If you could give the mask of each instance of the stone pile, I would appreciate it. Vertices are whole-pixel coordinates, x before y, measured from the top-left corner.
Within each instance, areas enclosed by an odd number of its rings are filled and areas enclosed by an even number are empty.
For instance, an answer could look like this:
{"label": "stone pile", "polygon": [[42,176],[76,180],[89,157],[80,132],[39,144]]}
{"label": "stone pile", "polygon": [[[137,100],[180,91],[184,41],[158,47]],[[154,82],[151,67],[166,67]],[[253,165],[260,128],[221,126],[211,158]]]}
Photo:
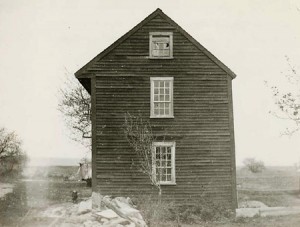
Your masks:
{"label": "stone pile", "polygon": [[119,197],[113,198],[106,196],[102,197],[98,194],[93,196],[93,208],[92,205],[92,200],[91,198],[87,200],[83,201],[78,204],[71,204],[69,203],[52,206],[43,211],[38,212],[34,215],[35,217],[51,219],[54,221],[48,226],[75,227],[79,226],[90,227],[145,227],[147,226],[140,212],[136,208],[131,201],[130,198]]}

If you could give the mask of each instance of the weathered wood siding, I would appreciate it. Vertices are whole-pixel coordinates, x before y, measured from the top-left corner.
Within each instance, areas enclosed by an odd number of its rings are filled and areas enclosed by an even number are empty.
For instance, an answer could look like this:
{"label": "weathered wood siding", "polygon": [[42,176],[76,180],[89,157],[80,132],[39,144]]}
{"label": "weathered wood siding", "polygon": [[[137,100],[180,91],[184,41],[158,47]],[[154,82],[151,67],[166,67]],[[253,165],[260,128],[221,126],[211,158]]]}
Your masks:
{"label": "weathered wood siding", "polygon": [[[174,77],[174,119],[150,119],[154,132],[161,140],[170,141],[176,141],[176,186],[162,186],[163,197],[176,200],[181,203],[191,203],[201,196],[206,195],[212,197],[216,200],[227,202],[229,206],[235,203],[233,177],[232,146],[229,97],[231,93],[229,92],[231,80],[228,75],[175,28],[158,15],[149,22],[86,71],[94,76],[94,105],[96,115],[93,119],[96,126],[96,135],[94,135],[95,154],[93,159],[96,180],[94,188],[103,194],[128,196],[146,194],[155,191],[147,177],[139,173],[131,166],[134,155],[127,142],[123,133],[124,114],[128,112],[134,115],[140,114],[147,120],[150,116],[150,76],[159,76]],[[174,59],[148,59],[149,53],[149,32],[173,32],[173,51]]]}

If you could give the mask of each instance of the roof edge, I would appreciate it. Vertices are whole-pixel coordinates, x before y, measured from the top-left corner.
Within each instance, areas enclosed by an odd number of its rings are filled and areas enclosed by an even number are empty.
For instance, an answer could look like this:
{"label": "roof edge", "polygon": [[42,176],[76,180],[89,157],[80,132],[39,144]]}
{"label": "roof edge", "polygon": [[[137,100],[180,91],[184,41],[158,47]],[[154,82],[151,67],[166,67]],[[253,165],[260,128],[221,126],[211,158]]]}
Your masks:
{"label": "roof edge", "polygon": [[91,60],[76,72],[75,71],[75,76],[78,78],[83,74],[88,66],[102,58],[119,45],[146,23],[154,17],[160,14],[162,15],[163,13],[161,9],[159,8],[158,8],[139,23],[126,33],[109,46]]}
{"label": "roof edge", "polygon": [[172,25],[180,32],[191,42],[209,58],[221,68],[233,79],[236,77],[236,74],[224,64],[216,57],[203,46],[174,21],[169,17],[159,8],[156,9],[156,10],[139,23],[126,33],[109,46],[91,60],[76,72],[75,73],[76,78],[81,78],[86,76],[82,75],[85,74],[87,68],[96,61],[100,60],[102,58],[119,45],[135,32],[146,23],[154,17],[158,15],[162,16],[169,23]]}
{"label": "roof edge", "polygon": [[174,26],[191,42],[208,57],[214,62],[221,68],[233,79],[236,77],[236,74],[223,63],[209,51],[203,46],[194,38],[180,26],[173,20],[171,18],[161,11],[161,12],[164,17],[170,24]]}

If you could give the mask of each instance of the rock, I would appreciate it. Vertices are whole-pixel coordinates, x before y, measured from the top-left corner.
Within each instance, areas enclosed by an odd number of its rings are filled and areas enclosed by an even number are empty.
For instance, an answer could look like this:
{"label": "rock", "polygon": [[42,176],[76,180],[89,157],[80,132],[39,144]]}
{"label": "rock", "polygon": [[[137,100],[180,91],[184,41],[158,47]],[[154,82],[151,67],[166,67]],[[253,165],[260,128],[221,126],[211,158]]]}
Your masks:
{"label": "rock", "polygon": [[141,223],[137,222],[140,224],[144,223],[142,215],[141,216],[140,211],[132,207],[133,205],[130,199],[129,198],[125,199],[124,197],[116,197],[116,198],[112,200],[112,203],[116,205],[120,210],[121,212],[132,219],[136,220],[140,220],[143,222]]}
{"label": "rock", "polygon": [[245,201],[238,204],[240,205],[237,207],[242,208],[266,208],[267,206],[263,203],[259,201]]}
{"label": "rock", "polygon": [[99,193],[95,192],[92,192],[92,208],[95,210],[101,210],[106,209],[103,206],[102,202],[101,204],[102,198],[103,196]]}
{"label": "rock", "polygon": [[115,226],[120,225],[122,226],[130,224],[130,221],[127,220],[123,218],[119,217],[114,219],[113,219],[106,223],[101,226],[104,227],[117,227]]}
{"label": "rock", "polygon": [[137,226],[133,223],[131,223],[127,225],[124,226],[127,227],[135,227]]}
{"label": "rock", "polygon": [[238,208],[240,209],[236,209],[236,217],[253,217],[259,215],[260,215],[260,213],[259,208]]}
{"label": "rock", "polygon": [[261,208],[260,210],[260,213],[262,217],[271,216],[280,216],[285,215],[300,214],[300,207],[269,207],[265,208]]}
{"label": "rock", "polygon": [[95,215],[98,216],[99,216],[106,219],[111,219],[119,217],[113,210],[109,209],[99,212],[96,212]]}
{"label": "rock", "polygon": [[91,199],[84,201],[80,202],[77,213],[79,215],[87,213],[91,211],[92,209],[92,200]]}
{"label": "rock", "polygon": [[84,222],[83,225],[85,227],[102,227],[102,226],[99,222],[95,221],[87,220],[89,221]]}

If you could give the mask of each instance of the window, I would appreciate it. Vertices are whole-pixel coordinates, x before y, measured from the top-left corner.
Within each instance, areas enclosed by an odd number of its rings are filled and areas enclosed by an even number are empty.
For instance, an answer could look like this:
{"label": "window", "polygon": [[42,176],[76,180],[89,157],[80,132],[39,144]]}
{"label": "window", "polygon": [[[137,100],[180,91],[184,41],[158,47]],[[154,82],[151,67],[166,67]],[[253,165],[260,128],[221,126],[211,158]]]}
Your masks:
{"label": "window", "polygon": [[175,184],[175,142],[154,142],[153,145],[153,160],[152,158],[153,163],[152,167],[153,171],[153,177],[155,177],[156,181],[159,181],[161,185],[166,184]]}
{"label": "window", "polygon": [[156,59],[156,58],[160,59],[164,59],[164,58],[168,59],[173,58],[173,33],[171,32],[150,32],[149,35],[150,39],[149,48],[149,54],[150,58]]}
{"label": "window", "polygon": [[172,118],[174,117],[173,112],[173,77],[152,77],[150,78],[151,82],[151,110],[150,117],[153,118]]}

